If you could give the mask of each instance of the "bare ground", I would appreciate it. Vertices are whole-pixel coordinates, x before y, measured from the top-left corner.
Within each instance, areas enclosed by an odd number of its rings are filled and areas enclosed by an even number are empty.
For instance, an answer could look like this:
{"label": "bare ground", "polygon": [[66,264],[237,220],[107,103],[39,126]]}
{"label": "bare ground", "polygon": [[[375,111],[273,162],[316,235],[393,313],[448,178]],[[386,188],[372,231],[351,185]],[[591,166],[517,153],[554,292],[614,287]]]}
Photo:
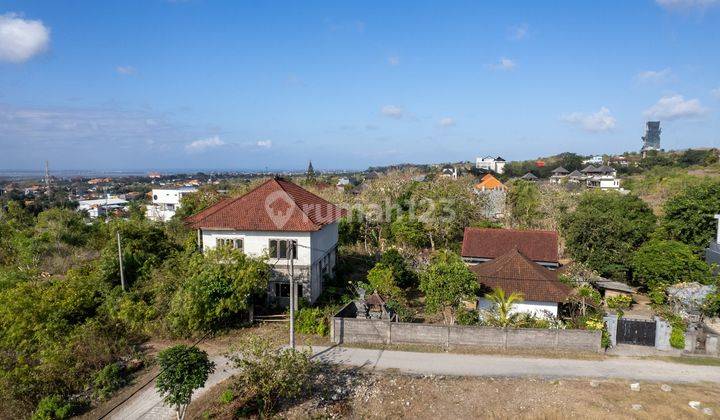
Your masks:
{"label": "bare ground", "polygon": [[[700,384],[674,384],[669,392],[662,391],[659,383],[641,383],[640,391],[630,391],[630,382],[611,380],[606,381],[491,378],[463,378],[436,376],[418,376],[387,372],[375,372],[344,368],[341,373],[336,373],[325,390],[314,390],[313,395],[283,408],[277,413],[278,417],[294,419],[328,417],[359,418],[529,418],[533,419],[580,418],[709,418],[720,413],[720,390],[716,385]],[[189,418],[207,418],[226,419],[233,418],[238,407],[232,403],[224,404],[219,402],[219,397],[231,384],[232,379],[220,384],[191,404]],[[700,401],[700,409],[693,409],[687,404],[691,401]],[[712,414],[703,413],[703,409],[711,410]]]}

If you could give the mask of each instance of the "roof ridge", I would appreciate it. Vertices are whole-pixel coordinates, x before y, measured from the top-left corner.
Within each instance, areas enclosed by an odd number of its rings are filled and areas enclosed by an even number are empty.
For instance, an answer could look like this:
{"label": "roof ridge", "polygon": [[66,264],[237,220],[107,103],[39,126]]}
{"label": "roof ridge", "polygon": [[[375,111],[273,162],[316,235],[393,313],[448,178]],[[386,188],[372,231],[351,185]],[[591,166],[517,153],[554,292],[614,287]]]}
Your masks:
{"label": "roof ridge", "polygon": [[316,227],[321,227],[316,221],[311,218],[309,214],[298,204],[297,199],[293,196],[291,192],[287,191],[284,185],[277,179],[272,179],[275,181],[282,191],[286,193],[290,198],[295,207],[299,209],[300,211],[305,217],[308,220]]}
{"label": "roof ridge", "polygon": [[537,232],[548,233],[556,235],[558,234],[557,231],[537,229],[526,229],[504,228],[495,228],[475,227],[469,226],[464,229],[467,230],[484,230],[493,231],[498,230],[502,231],[523,232]]}

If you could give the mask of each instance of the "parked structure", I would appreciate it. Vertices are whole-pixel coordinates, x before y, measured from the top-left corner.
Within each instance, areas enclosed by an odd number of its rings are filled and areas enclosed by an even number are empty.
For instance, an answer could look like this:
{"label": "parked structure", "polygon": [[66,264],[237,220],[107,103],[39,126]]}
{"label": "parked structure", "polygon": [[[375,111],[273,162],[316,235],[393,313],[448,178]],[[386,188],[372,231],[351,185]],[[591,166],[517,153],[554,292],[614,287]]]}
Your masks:
{"label": "parked structure", "polygon": [[503,174],[506,161],[502,157],[498,156],[498,157],[487,156],[485,157],[476,157],[476,168],[484,170],[492,171],[499,174]]}
{"label": "parked structure", "polygon": [[468,265],[480,264],[497,258],[516,248],[528,259],[549,269],[555,269],[559,267],[558,248],[558,235],[554,231],[475,228],[465,228],[461,253],[463,259]]}
{"label": "parked structure", "polygon": [[199,245],[203,251],[221,246],[231,246],[253,257],[268,256],[268,262],[273,268],[273,275],[267,291],[269,299],[288,306],[290,293],[289,278],[291,262],[298,291],[297,295],[303,297],[312,303],[317,299],[322,291],[325,276],[332,276],[336,261],[336,252],[338,240],[338,221],[344,212],[334,205],[291,182],[277,177],[267,181],[241,197],[226,199],[186,219],[190,226],[197,229]]}
{"label": "parked structure", "polygon": [[146,217],[151,220],[164,222],[170,220],[181,206],[181,199],[186,194],[197,192],[197,188],[188,186],[175,189],[152,189],[152,204],[146,206]]}
{"label": "parked structure", "polygon": [[93,219],[106,214],[115,210],[126,209],[128,201],[117,196],[108,195],[104,198],[100,199],[84,200],[80,200],[77,211],[87,211],[89,217]]}

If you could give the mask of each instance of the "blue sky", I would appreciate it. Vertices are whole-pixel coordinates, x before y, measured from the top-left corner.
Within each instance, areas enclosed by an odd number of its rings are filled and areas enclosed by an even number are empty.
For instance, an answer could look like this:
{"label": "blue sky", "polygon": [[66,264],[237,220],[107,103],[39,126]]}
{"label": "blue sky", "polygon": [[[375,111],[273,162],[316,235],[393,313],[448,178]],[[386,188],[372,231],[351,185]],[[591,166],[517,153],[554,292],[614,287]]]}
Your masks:
{"label": "blue sky", "polygon": [[310,158],[317,169],[356,168],[402,162],[437,162],[471,160],[478,155],[501,155],[508,159],[526,159],[567,151],[589,154],[639,150],[645,119],[661,119],[665,149],[720,145],[720,0],[554,1],[481,2],[473,1],[251,2],[202,0],[70,1],[0,0],[0,169],[40,169],[46,159],[57,169],[167,169],[172,168],[259,169],[304,168]]}

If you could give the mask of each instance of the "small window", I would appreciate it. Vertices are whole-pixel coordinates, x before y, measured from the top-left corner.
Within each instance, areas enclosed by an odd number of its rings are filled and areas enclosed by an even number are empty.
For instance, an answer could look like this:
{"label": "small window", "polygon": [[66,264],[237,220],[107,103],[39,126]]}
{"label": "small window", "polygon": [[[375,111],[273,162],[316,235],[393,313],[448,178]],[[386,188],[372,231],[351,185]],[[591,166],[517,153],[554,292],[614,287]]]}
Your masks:
{"label": "small window", "polygon": [[293,260],[298,260],[297,251],[297,241],[293,240],[275,240],[271,239],[269,242],[269,256],[272,258],[283,259],[287,259],[291,252],[293,256]]}
{"label": "small window", "polygon": [[234,248],[238,250],[243,251],[244,247],[243,239],[235,239],[234,242]]}
{"label": "small window", "polygon": [[290,287],[288,283],[275,283],[275,291],[276,297],[280,297],[289,298],[290,296]]}

